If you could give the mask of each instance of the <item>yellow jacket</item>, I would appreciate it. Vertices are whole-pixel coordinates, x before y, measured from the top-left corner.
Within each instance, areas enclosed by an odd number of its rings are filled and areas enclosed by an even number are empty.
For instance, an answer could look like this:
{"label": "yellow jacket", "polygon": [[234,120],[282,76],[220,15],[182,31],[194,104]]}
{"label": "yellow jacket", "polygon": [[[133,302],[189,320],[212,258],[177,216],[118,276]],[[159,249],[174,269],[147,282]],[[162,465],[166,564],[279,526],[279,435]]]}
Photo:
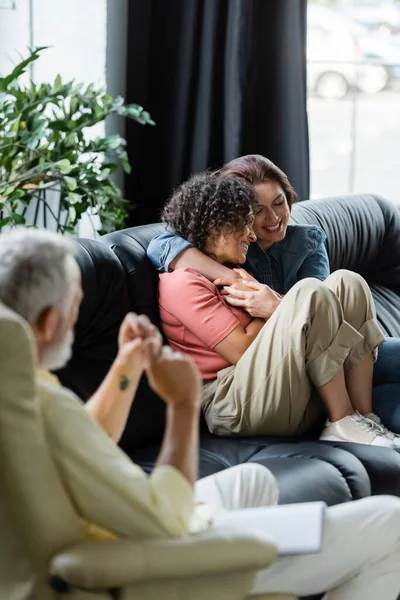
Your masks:
{"label": "yellow jacket", "polygon": [[47,439],[55,462],[66,488],[80,515],[86,522],[86,530],[89,537],[104,538],[116,536],[129,538],[146,537],[181,537],[189,532],[194,505],[193,490],[186,478],[175,468],[168,466],[155,467],[150,477],[146,475],[107,435],[88,413],[79,399],[71,392],[61,386],[56,378],[47,373],[39,372],[37,381],[39,402]]}

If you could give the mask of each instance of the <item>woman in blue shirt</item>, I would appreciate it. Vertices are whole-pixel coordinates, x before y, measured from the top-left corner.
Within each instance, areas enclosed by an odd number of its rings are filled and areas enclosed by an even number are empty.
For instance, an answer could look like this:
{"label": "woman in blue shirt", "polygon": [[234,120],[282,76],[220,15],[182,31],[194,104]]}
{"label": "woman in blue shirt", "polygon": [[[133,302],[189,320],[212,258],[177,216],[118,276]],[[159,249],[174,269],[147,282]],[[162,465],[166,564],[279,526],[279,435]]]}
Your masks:
{"label": "woman in blue shirt", "polygon": [[[216,175],[241,177],[254,186],[257,198],[257,205],[255,210],[254,229],[257,239],[249,248],[245,269],[230,269],[206,256],[188,242],[171,232],[164,233],[153,239],[148,248],[148,256],[160,272],[189,267],[193,268],[218,285],[224,285],[227,303],[244,308],[254,317],[267,317],[276,309],[276,294],[285,295],[298,280],[310,277],[324,280],[330,275],[329,262],[325,246],[326,234],[321,228],[313,225],[289,225],[290,211],[296,195],[286,175],[268,159],[259,155],[247,155],[233,160],[220,169]],[[400,341],[392,338],[381,348],[374,372],[376,386],[374,390],[374,410],[391,430],[400,433],[400,407],[397,400],[400,390]],[[393,396],[394,388],[398,393]]]}

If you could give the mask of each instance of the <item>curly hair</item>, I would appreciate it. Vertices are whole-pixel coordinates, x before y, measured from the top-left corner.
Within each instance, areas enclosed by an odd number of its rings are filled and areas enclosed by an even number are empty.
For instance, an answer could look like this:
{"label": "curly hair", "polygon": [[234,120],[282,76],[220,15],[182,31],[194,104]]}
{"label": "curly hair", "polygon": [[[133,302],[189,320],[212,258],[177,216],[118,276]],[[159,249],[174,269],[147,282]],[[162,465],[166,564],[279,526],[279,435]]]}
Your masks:
{"label": "curly hair", "polygon": [[217,236],[227,224],[232,231],[243,228],[252,223],[255,198],[254,187],[241,178],[217,176],[213,173],[205,172],[193,176],[176,189],[164,208],[161,219],[178,235],[189,241],[195,247],[204,252],[209,235]]}

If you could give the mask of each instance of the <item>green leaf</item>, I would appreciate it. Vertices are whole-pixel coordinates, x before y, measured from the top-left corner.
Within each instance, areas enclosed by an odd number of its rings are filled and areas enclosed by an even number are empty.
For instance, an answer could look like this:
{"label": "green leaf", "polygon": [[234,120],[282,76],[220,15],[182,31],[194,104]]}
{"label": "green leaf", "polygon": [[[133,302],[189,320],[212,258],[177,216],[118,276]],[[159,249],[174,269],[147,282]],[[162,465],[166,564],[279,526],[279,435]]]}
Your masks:
{"label": "green leaf", "polygon": [[19,213],[13,212],[12,215],[12,220],[13,220],[15,224],[24,225],[26,222],[25,217]]}
{"label": "green leaf", "polygon": [[11,220],[11,218],[10,217],[6,217],[2,219],[0,219],[0,228],[9,224]]}
{"label": "green leaf", "polygon": [[27,67],[39,57],[41,51],[47,49],[47,46],[43,46],[37,48],[31,52],[27,59],[20,62],[13,70],[9,75],[3,78],[0,78],[0,91],[6,91],[9,85],[20,77],[25,72]]}
{"label": "green leaf", "polygon": [[131,167],[128,158],[127,154],[126,156],[121,156],[120,158],[123,169],[125,173],[130,174],[131,172]]}
{"label": "green leaf", "polygon": [[56,78],[53,85],[52,91],[55,93],[56,93],[61,90],[63,86],[61,76],[60,74],[57,74]]}
{"label": "green leaf", "polygon": [[70,102],[70,114],[74,114],[77,110],[79,106],[79,102],[77,98],[75,97],[71,97]]}
{"label": "green leaf", "polygon": [[73,191],[77,188],[77,182],[75,178],[69,176],[65,176],[64,179],[67,184],[68,190]]}
{"label": "green leaf", "polygon": [[8,196],[12,194],[15,188],[15,186],[13,185],[7,185],[4,190],[1,186],[0,189],[0,195],[3,196]]}
{"label": "green leaf", "polygon": [[124,99],[122,96],[118,96],[112,100],[112,108],[115,109],[119,107],[122,107],[124,103]]}
{"label": "green leaf", "polygon": [[108,136],[104,139],[110,149],[114,150],[121,146],[122,145],[124,140],[123,140],[121,136],[117,134],[113,134],[113,135]]}
{"label": "green leaf", "polygon": [[71,168],[71,164],[69,160],[67,159],[62,159],[56,162],[55,163],[55,167],[57,167],[61,172],[65,174],[69,173],[69,172]]}
{"label": "green leaf", "polygon": [[72,223],[76,220],[76,210],[74,206],[70,206],[68,210],[69,218]]}
{"label": "green leaf", "polygon": [[81,196],[78,194],[73,192],[69,192],[67,195],[67,197],[71,205],[79,203],[81,200]]}
{"label": "green leaf", "polygon": [[27,147],[32,150],[36,148],[39,144],[39,139],[35,138],[31,138],[27,143]]}
{"label": "green leaf", "polygon": [[13,121],[10,121],[11,126],[11,130],[15,132],[17,132],[19,128],[20,125],[20,121],[21,115],[19,115],[18,118]]}

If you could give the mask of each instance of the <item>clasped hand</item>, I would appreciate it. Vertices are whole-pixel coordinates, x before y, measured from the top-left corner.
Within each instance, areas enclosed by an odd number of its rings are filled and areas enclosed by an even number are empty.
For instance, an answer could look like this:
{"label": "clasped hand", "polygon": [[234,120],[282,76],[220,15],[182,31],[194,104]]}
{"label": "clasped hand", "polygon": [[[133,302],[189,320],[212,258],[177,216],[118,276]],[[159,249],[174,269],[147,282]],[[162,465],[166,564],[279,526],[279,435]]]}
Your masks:
{"label": "clasped hand", "polygon": [[128,313],[125,318],[119,331],[118,344],[119,348],[117,360],[129,370],[145,371],[150,385],[154,392],[168,404],[181,407],[199,406],[201,393],[201,382],[198,370],[194,362],[189,357],[173,351],[170,347],[162,345],[162,337],[159,331],[145,315],[137,315],[133,313]]}
{"label": "clasped hand", "polygon": [[271,317],[282,300],[282,296],[273,290],[267,285],[260,283],[242,268],[233,269],[235,275],[231,278],[221,278],[214,281],[215,286],[222,287],[221,293],[229,305],[245,309],[252,317],[259,317],[267,320]]}

